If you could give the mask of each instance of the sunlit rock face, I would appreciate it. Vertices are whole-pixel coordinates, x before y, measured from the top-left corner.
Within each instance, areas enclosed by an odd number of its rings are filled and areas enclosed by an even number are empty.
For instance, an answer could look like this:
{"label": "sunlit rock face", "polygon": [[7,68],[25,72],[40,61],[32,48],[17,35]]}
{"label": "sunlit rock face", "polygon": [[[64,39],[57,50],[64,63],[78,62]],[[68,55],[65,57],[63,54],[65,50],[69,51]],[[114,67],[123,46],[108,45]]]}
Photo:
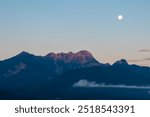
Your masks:
{"label": "sunlit rock face", "polygon": [[83,50],[84,51],[80,51],[76,53],[71,52],[67,53],[56,53],[58,54],[53,53],[49,53],[46,57],[48,57],[54,59],[56,61],[64,61],[64,63],[69,63],[74,62],[82,64],[85,64],[90,62],[97,63],[98,65],[99,62],[95,60],[91,53],[87,51]]}
{"label": "sunlit rock face", "polygon": [[76,53],[71,52],[65,53],[56,53],[58,54],[53,53],[49,53],[49,54],[45,56],[48,60],[49,59],[53,60],[56,66],[56,72],[58,73],[62,73],[64,71],[71,69],[75,69],[87,67],[96,66],[103,65],[99,63],[93,56],[90,52],[83,50],[81,51],[80,51]]}

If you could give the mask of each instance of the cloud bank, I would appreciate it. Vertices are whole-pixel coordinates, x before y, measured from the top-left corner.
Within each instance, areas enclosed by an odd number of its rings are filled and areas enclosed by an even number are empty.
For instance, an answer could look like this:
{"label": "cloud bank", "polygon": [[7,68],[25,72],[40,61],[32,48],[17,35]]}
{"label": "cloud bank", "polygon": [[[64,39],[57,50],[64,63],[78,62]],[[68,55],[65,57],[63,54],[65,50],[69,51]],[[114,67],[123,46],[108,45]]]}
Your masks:
{"label": "cloud bank", "polygon": [[150,58],[143,58],[145,59],[133,60],[129,60],[129,62],[139,62],[146,61],[150,61]]}
{"label": "cloud bank", "polygon": [[148,49],[143,49],[139,50],[139,52],[150,52],[150,50]]}
{"label": "cloud bank", "polygon": [[74,86],[72,87],[76,87],[77,89],[77,87],[88,88],[121,88],[136,89],[150,89],[150,86],[133,86],[122,84],[117,85],[111,84],[106,85],[105,83],[100,83],[102,84],[97,83],[94,81],[90,82],[92,81],[88,81],[83,79],[81,80],[80,80],[72,85]]}

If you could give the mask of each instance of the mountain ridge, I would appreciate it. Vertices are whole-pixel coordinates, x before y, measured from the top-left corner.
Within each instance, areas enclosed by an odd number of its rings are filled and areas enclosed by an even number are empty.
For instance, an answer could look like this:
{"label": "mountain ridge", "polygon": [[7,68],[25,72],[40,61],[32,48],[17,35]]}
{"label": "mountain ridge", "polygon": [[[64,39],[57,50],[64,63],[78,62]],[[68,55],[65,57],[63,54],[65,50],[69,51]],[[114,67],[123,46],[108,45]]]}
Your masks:
{"label": "mountain ridge", "polygon": [[[129,65],[135,65],[137,64],[129,64],[127,60],[122,58],[119,60],[117,60],[113,63],[112,64],[108,63],[101,63],[97,60],[93,57],[92,53],[86,50],[82,50],[77,52],[73,52],[71,51],[66,53],[62,52],[57,53],[53,52],[51,52],[47,54],[42,56],[43,55],[37,55],[30,53],[26,51],[23,51],[16,55],[6,59],[2,60],[0,60],[0,62],[3,62],[19,56],[29,56],[48,58],[53,58],[55,60],[62,59],[63,56],[67,57],[68,56],[70,56],[70,58],[68,57],[68,60],[72,58],[76,56],[76,58],[81,58],[79,57],[83,58],[81,57],[86,58],[90,58],[95,59],[95,61],[99,62],[100,64],[107,65],[117,65],[122,64],[126,65],[124,64]],[[137,66],[145,67],[149,67],[150,68],[149,66],[145,66],[137,65]]]}
{"label": "mountain ridge", "polygon": [[[32,99],[54,99],[58,98],[63,99],[150,99],[149,92],[149,88],[142,88],[150,86],[150,67],[144,67],[136,65],[130,65],[125,59],[117,60],[113,65],[108,64],[104,64],[97,61],[90,52],[86,51],[80,51],[76,53],[71,52],[65,53],[50,53],[44,56],[38,56],[24,51],[13,57],[6,60],[0,62],[0,89],[3,93],[3,99],[15,99],[11,97],[15,97],[17,99],[29,99],[26,97],[30,97]],[[77,85],[79,87],[73,87]],[[129,93],[130,91],[130,95],[126,95]],[[125,91],[125,94],[122,93]],[[138,95],[139,97],[135,96]]]}
{"label": "mountain ridge", "polygon": [[[71,52],[67,53],[60,53],[54,54],[56,53],[50,53],[45,56],[39,56],[32,54],[29,53],[24,51],[11,58],[5,60],[0,62],[1,71],[0,74],[4,74],[4,76],[10,76],[10,73],[18,73],[24,70],[28,70],[32,71],[32,69],[40,69],[39,67],[43,68],[43,70],[48,71],[50,72],[48,73],[52,75],[50,76],[55,76],[56,74],[60,74],[66,71],[87,67],[95,66],[104,65],[104,64],[99,63],[92,55],[90,52],[83,50],[85,51],[80,51],[76,53]],[[21,68],[23,65],[27,67]],[[20,68],[17,67],[21,66],[20,67]],[[4,67],[1,67],[2,66]]]}

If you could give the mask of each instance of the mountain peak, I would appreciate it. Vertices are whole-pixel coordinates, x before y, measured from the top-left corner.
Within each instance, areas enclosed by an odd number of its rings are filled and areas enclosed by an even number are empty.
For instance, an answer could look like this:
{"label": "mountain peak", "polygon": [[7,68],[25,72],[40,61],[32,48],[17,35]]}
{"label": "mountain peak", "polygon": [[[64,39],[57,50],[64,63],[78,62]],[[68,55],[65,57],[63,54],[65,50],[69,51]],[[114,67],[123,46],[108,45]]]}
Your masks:
{"label": "mountain peak", "polygon": [[92,57],[92,55],[89,51],[85,50],[82,50],[76,53],[70,51],[71,52],[65,53],[64,52],[56,53],[52,52],[46,55],[47,56],[52,55],[50,56],[63,55],[73,55],[77,54],[76,55],[80,54],[85,55],[91,55]]}
{"label": "mountain peak", "polygon": [[46,55],[46,57],[50,57],[58,59],[65,58],[63,57],[67,58],[65,57],[70,58],[74,58],[75,56],[75,58],[83,56],[81,57],[89,57],[93,58],[92,54],[89,52],[85,50],[81,50],[83,51],[80,51],[76,53],[70,52],[66,53],[60,52],[62,53],[54,53],[52,52]]}
{"label": "mountain peak", "polygon": [[17,55],[29,55],[31,54],[25,51],[22,51],[22,52]]}
{"label": "mountain peak", "polygon": [[16,57],[31,57],[35,55],[25,51],[22,51],[22,52],[15,56]]}
{"label": "mountain peak", "polygon": [[62,53],[53,53],[53,52],[48,54],[48,55],[45,56],[49,58],[50,58],[56,61],[63,61],[65,63],[74,63],[74,62],[79,64],[83,64],[81,65],[86,64],[94,64],[92,63],[97,64],[99,64],[98,60],[97,62],[96,60],[92,55],[91,53],[85,50],[83,50],[75,53],[71,52],[66,53],[60,52]]}
{"label": "mountain peak", "polygon": [[76,54],[89,55],[91,55],[92,57],[92,55],[89,51],[85,50],[82,50],[76,53]]}
{"label": "mountain peak", "polygon": [[122,59],[117,61],[112,65],[128,65],[128,63],[125,59]]}

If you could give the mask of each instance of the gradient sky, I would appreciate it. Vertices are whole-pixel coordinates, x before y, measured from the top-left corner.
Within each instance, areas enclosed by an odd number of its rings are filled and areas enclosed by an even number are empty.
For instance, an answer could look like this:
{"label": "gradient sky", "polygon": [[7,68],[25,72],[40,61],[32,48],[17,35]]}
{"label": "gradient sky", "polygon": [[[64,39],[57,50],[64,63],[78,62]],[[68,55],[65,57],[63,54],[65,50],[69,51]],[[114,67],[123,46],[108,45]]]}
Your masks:
{"label": "gradient sky", "polygon": [[[112,63],[117,60],[123,58],[127,59],[131,63],[142,65],[150,66],[150,4],[150,0],[0,0],[0,60],[2,60],[13,56],[23,51],[27,51],[34,54],[39,55],[45,55],[50,52],[66,52],[71,51],[76,52],[82,50],[87,50],[91,52],[95,58],[101,62],[107,62]],[[122,14],[125,18],[121,21],[117,21],[117,15]]]}

